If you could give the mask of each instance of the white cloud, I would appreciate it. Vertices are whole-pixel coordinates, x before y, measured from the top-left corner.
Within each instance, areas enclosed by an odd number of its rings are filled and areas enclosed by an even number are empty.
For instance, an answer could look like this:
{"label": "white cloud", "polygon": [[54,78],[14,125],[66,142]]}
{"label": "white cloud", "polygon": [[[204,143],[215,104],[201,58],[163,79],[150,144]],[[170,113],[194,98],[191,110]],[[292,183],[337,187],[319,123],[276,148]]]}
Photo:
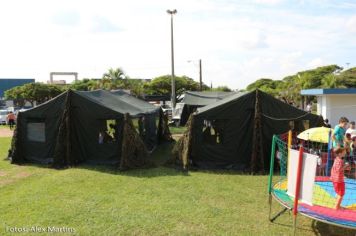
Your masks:
{"label": "white cloud", "polygon": [[55,24],[67,26],[74,26],[79,24],[80,22],[80,15],[78,11],[72,10],[71,11],[67,10],[68,11],[61,11],[53,15],[52,19]]}
{"label": "white cloud", "polygon": [[242,41],[241,43],[244,48],[249,49],[257,49],[269,47],[266,41],[267,38],[265,34],[264,34],[260,31],[252,31],[250,32],[246,32],[242,37]]}
{"label": "white cloud", "polygon": [[279,4],[285,0],[255,0],[256,3],[264,4],[273,5]]}
{"label": "white cloud", "polygon": [[349,31],[353,33],[356,33],[356,15],[355,15],[351,17],[349,17],[351,18],[347,21],[346,26]]}
{"label": "white cloud", "polygon": [[350,49],[355,48],[354,32],[355,16],[336,13],[324,16],[305,13],[289,6],[282,8],[288,2],[276,0],[258,0],[253,3],[249,1],[211,0],[159,0],[145,1],[141,0],[123,1],[104,0],[99,2],[79,0],[46,1],[40,0],[34,2],[14,0],[2,3],[0,10],[0,26],[2,33],[0,40],[0,50],[2,55],[0,59],[1,71],[0,77],[34,77],[38,80],[48,80],[50,71],[78,71],[80,77],[100,77],[108,68],[121,66],[131,77],[149,78],[170,73],[170,21],[166,9],[177,9],[178,13],[174,17],[176,75],[186,74],[197,79],[198,69],[192,64],[188,64],[186,60],[203,59],[203,80],[212,81],[214,85],[226,85],[236,88],[243,88],[248,84],[261,77],[270,77],[278,79],[309,66],[318,64],[316,59],[322,56],[322,62],[345,63],[345,58],[352,63],[355,58]]}
{"label": "white cloud", "polygon": [[292,71],[296,69],[298,66],[303,55],[303,53],[299,51],[295,51],[297,52],[292,52],[282,56],[279,62],[280,65],[282,70],[288,71]]}
{"label": "white cloud", "polygon": [[108,19],[105,17],[100,16],[96,16],[92,18],[94,23],[93,29],[92,27],[94,33],[105,32],[117,32],[121,31],[121,28],[116,25]]}
{"label": "white cloud", "polygon": [[314,68],[319,67],[323,65],[324,65],[324,63],[322,59],[320,58],[315,58],[311,60],[307,65],[308,68]]}

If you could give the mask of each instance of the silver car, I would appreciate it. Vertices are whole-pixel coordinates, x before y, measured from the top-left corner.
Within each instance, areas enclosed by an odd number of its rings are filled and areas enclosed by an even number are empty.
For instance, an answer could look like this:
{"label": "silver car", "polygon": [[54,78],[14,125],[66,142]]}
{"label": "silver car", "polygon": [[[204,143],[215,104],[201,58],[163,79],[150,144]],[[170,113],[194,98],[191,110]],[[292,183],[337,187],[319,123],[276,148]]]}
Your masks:
{"label": "silver car", "polygon": [[7,121],[6,119],[7,117],[8,111],[6,110],[0,110],[0,123],[1,125],[5,125]]}

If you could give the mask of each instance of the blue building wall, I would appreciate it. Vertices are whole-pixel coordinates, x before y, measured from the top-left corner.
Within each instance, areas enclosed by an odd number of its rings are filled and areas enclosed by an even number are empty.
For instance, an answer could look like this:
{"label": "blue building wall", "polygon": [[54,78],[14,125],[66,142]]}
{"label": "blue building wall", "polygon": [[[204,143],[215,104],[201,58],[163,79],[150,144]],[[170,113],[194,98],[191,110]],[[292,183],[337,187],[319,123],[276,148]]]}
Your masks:
{"label": "blue building wall", "polygon": [[23,85],[29,83],[35,82],[35,79],[22,79],[18,78],[14,79],[0,78],[0,98],[2,98],[4,97],[4,93],[5,91],[14,87]]}

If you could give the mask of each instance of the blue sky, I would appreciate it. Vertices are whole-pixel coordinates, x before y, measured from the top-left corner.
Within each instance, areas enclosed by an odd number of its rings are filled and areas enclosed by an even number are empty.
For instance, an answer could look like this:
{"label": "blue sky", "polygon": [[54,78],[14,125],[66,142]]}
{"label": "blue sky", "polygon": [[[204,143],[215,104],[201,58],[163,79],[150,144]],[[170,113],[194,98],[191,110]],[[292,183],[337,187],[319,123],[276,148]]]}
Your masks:
{"label": "blue sky", "polygon": [[175,70],[177,75],[187,75],[198,80],[198,60],[203,59],[203,79],[206,84],[227,85],[232,88],[240,89],[260,78],[281,79],[286,76],[304,70],[330,64],[356,66],[355,54],[356,42],[356,1],[302,0],[253,0],[247,1],[219,0],[139,0],[121,1],[105,0],[101,1],[63,0],[46,1],[42,0],[27,1],[23,0],[13,0],[0,3],[0,26],[2,33],[0,39],[0,77],[29,77],[41,81],[47,81],[51,71],[74,71],[79,73],[79,77],[99,77],[111,67],[122,67],[130,77],[150,78],[170,73],[170,19],[166,9],[178,9],[178,14],[174,16],[175,42]]}

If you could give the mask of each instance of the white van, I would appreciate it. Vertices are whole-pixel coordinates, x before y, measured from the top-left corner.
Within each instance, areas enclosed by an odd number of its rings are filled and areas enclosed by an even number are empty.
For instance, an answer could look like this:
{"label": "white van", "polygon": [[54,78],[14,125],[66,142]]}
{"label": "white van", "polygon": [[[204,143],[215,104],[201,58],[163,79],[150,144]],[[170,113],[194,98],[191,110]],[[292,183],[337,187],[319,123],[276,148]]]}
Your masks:
{"label": "white van", "polygon": [[8,112],[7,110],[0,110],[0,123],[1,125],[5,125],[7,123],[6,119]]}
{"label": "white van", "polygon": [[180,121],[183,110],[185,104],[183,103],[177,103],[175,109],[173,111],[172,115],[172,119],[176,125],[177,126],[178,126]]}

